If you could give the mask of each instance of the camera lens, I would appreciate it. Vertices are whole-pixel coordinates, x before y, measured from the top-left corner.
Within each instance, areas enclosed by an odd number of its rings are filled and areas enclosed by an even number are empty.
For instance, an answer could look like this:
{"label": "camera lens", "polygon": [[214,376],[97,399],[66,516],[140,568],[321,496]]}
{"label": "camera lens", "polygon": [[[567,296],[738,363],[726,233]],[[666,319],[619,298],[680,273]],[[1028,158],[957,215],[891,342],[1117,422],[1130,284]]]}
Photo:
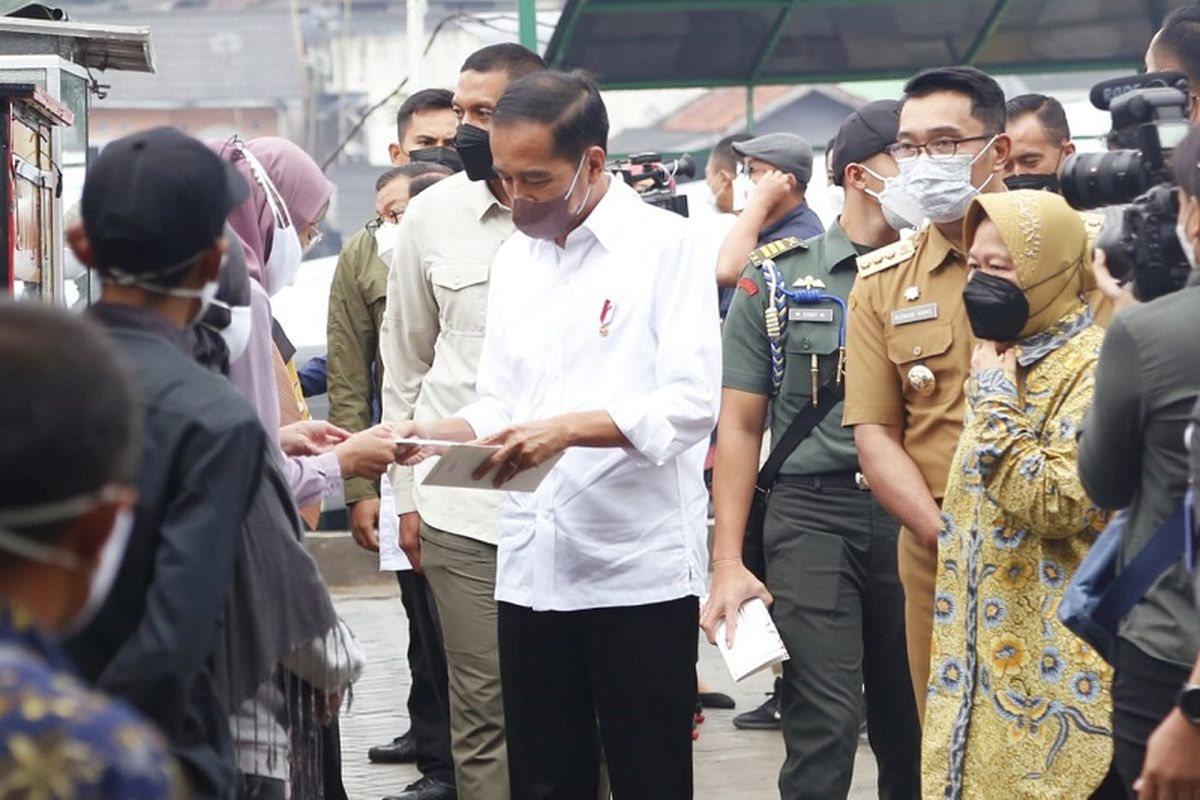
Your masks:
{"label": "camera lens", "polygon": [[1143,166],[1141,152],[1134,150],[1120,150],[1112,152],[1075,154],[1065,161],[1061,182],[1063,194],[1071,206],[1078,209],[1087,209],[1130,202],[1143,193],[1153,184],[1153,178]]}

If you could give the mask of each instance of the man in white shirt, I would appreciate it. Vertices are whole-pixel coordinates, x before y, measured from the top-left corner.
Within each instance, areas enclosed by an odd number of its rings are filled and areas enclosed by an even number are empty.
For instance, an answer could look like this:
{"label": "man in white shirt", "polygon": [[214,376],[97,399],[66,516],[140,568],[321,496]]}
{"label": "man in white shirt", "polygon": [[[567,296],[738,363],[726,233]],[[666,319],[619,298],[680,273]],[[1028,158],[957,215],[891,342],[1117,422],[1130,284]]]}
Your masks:
{"label": "man in white shirt", "polygon": [[[388,422],[439,419],[476,400],[475,381],[484,334],[490,263],[500,244],[514,232],[508,196],[493,172],[487,131],[493,109],[513,80],[546,67],[538,55],[514,43],[485,46],[464,61],[452,102],[461,124],[454,144],[466,170],[439,182],[409,203],[397,234],[379,343],[384,366],[383,419]],[[415,470],[396,467],[391,472],[403,548],[414,566],[423,572],[434,597],[440,622],[448,675],[451,744],[458,795],[471,800],[508,800],[505,730],[497,644],[495,582],[501,499],[498,493],[422,486],[427,464]],[[405,800],[442,800],[454,794],[427,781],[399,796]]]}
{"label": "man in white shirt", "polygon": [[683,218],[642,203],[632,189],[605,173],[608,115],[594,83],[575,75],[536,72],[514,83],[494,110],[491,145],[497,172],[511,201],[516,233],[501,247],[492,265],[486,330],[477,384],[479,399],[450,419],[405,425],[400,434],[463,441],[479,438],[502,448],[480,468],[481,474],[499,465],[494,484],[564,454],[535,493],[508,493],[502,510],[496,594],[499,605],[499,649],[513,798],[595,797],[601,742],[615,799],[692,797],[691,720],[694,707],[698,598],[705,590],[706,497],[701,475],[707,440],[717,415],[721,361],[716,297],[711,272],[693,267],[701,260]]}

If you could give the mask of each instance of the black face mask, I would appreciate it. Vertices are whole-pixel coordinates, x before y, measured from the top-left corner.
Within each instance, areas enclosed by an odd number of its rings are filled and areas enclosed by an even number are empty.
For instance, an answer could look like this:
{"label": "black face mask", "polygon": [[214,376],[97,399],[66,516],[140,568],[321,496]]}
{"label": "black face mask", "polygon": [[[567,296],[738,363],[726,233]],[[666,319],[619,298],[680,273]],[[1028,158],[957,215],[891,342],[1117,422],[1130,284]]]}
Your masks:
{"label": "black face mask", "polygon": [[968,281],[963,291],[963,297],[967,315],[972,329],[977,338],[1004,343],[1015,341],[1028,320],[1030,310],[1028,301],[1022,289],[1004,279],[982,272],[976,272]]}
{"label": "black face mask", "polygon": [[1056,173],[1037,174],[1012,175],[1004,179],[1005,186],[1011,190],[1018,190],[1027,189],[1047,191],[1061,195],[1060,181]]}
{"label": "black face mask", "polygon": [[442,165],[456,172],[463,171],[463,163],[457,151],[453,147],[437,146],[431,146],[412,150],[407,154],[412,162],[434,163]]}
{"label": "black face mask", "polygon": [[494,171],[488,131],[473,125],[463,123],[459,126],[455,140],[455,148],[461,160],[468,178],[473,181],[485,181],[498,177]]}

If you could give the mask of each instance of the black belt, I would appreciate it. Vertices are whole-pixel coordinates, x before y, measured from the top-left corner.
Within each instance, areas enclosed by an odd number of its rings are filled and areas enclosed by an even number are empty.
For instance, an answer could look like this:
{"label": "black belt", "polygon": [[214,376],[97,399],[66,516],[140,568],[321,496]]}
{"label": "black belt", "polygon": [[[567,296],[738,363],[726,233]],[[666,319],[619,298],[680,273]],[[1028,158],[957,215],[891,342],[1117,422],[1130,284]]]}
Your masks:
{"label": "black belt", "polygon": [[778,480],[779,484],[799,486],[820,490],[824,488],[843,489],[870,490],[865,477],[861,472],[851,471],[846,471],[809,475],[781,475]]}

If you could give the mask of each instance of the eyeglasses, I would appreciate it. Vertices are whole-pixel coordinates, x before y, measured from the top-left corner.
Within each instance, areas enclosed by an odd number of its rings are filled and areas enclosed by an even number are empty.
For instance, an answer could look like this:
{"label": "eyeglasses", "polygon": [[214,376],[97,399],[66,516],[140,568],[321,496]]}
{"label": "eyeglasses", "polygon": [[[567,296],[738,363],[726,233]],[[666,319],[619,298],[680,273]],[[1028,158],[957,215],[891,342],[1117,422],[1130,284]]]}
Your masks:
{"label": "eyeglasses", "polygon": [[982,135],[960,138],[942,137],[923,144],[904,142],[899,142],[889,145],[885,150],[897,162],[906,162],[917,158],[923,150],[933,159],[944,159],[954,157],[958,152],[959,146],[967,142],[991,140],[993,135]]}
{"label": "eyeglasses", "polygon": [[373,234],[381,228],[386,220],[394,224],[399,224],[403,212],[392,210],[384,213],[382,216],[377,216],[366,224],[367,231]]}

